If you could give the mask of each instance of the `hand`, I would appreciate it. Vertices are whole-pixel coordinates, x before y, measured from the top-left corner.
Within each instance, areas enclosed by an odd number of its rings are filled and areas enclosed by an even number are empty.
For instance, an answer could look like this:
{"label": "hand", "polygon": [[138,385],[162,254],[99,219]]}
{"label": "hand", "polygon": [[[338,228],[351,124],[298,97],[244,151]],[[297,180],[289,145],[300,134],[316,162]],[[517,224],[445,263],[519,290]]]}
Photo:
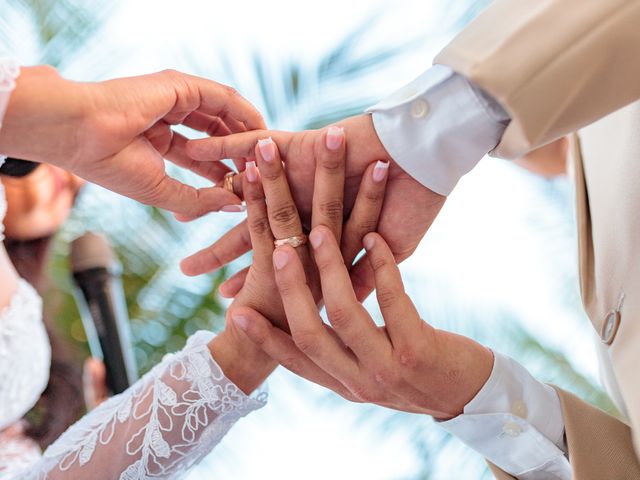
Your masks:
{"label": "hand", "polygon": [[340,258],[338,247],[330,232],[324,227],[317,227],[310,235],[314,256],[319,270],[323,296],[332,329],[323,324],[309,289],[304,282],[304,273],[299,261],[288,246],[278,248],[274,254],[276,279],[290,326],[291,336],[276,328],[263,316],[250,308],[237,308],[232,313],[233,322],[270,356],[298,375],[325,386],[353,401],[374,403],[398,410],[432,415],[440,419],[456,417],[487,381],[493,366],[493,356],[491,351],[470,339],[434,328],[422,320],[404,290],[401,277],[392,253],[380,235],[373,233],[367,235],[364,240],[369,262],[374,273],[377,297],[386,327],[377,327],[362,305],[357,300],[346,268]]}
{"label": "hand", "polygon": [[[235,299],[228,311],[243,306],[259,311],[284,330],[289,330],[275,280],[272,259],[275,239],[283,239],[303,235],[303,227],[289,188],[278,148],[273,141],[267,140],[255,147],[256,164],[248,161],[242,185],[247,206],[250,241],[254,249],[252,265],[229,281],[238,288],[228,288],[227,293],[233,292]],[[328,144],[325,138],[314,159],[316,170],[313,200],[312,224],[325,226],[336,241],[342,244],[340,257],[351,263],[360,250],[363,236],[376,228],[383,200],[388,166],[380,162],[370,165],[365,174],[350,217],[344,225],[342,209],[344,186],[345,145],[343,132],[337,128],[339,144]],[[224,332],[211,343],[210,349],[226,375],[244,391],[249,392],[258,386],[276,365],[228,319]],[[292,250],[303,270],[303,280],[310,290],[315,305],[321,296],[318,278],[308,245],[302,245]],[[197,255],[190,260],[196,265],[204,260]],[[209,252],[205,251],[199,255],[206,256]]]}
{"label": "hand", "polygon": [[85,404],[87,410],[92,410],[108,399],[108,390],[106,380],[106,369],[104,363],[100,360],[91,356],[85,362],[83,366],[83,375],[82,379]]}
{"label": "hand", "polygon": [[[189,141],[186,147],[187,155],[197,161],[220,160],[229,157],[250,157],[257,140],[271,136],[280,147],[282,157],[287,165],[287,171],[292,193],[304,221],[308,226],[312,205],[312,189],[308,187],[314,183],[314,157],[329,129],[293,133],[274,131],[253,131],[228,136]],[[385,199],[377,231],[387,240],[398,263],[412,254],[444,203],[445,198],[424,187],[407,174],[395,163],[391,162]],[[351,210],[359,183],[366,169],[375,160],[392,161],[377,137],[370,115],[348,118],[341,123],[349,139],[346,160],[344,209],[347,213]],[[188,274],[200,274],[219,268],[248,251],[251,245],[246,240],[246,225],[241,225],[210,247],[208,256],[195,268],[189,270]],[[358,298],[363,299],[373,290],[373,274],[367,261],[362,259],[351,270],[352,281]]]}
{"label": "hand", "polygon": [[204,79],[172,71],[95,83],[78,83],[63,79],[50,67],[23,68],[11,97],[0,134],[0,152],[9,156],[54,164],[90,181],[139,201],[185,215],[198,215],[217,210],[226,205],[240,204],[240,199],[223,189],[206,188],[198,189],[182,184],[166,174],[163,157],[217,183],[229,169],[220,163],[205,164],[192,161],[185,153],[186,138],[170,129],[172,125],[182,124],[212,135],[221,135],[264,127],[262,117],[249,103],[229,87]]}

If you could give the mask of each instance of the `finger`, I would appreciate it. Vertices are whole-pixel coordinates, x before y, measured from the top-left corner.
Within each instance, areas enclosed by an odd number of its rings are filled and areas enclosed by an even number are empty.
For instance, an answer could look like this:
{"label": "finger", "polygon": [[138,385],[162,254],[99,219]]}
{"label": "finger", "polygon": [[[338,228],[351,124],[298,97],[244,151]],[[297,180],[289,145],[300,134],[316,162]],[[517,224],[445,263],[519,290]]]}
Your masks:
{"label": "finger", "polygon": [[227,172],[231,171],[226,165],[220,162],[199,162],[192,159],[186,154],[185,148],[187,141],[185,137],[178,133],[173,131],[169,125],[162,120],[145,132],[145,136],[162,156],[173,163],[181,167],[189,170],[215,183],[219,183]]}
{"label": "finger", "polygon": [[193,159],[199,161],[216,161],[230,158],[245,157],[250,157],[254,156],[255,147],[259,140],[271,137],[278,146],[281,154],[286,157],[289,142],[294,134],[288,132],[260,130],[254,130],[222,137],[213,137],[201,139],[190,140],[187,144],[187,154]]}
{"label": "finger", "polygon": [[246,267],[233,275],[219,286],[218,290],[220,294],[223,298],[234,298],[240,291],[244,285],[247,275],[249,271],[249,267]]}
{"label": "finger", "polygon": [[269,321],[256,311],[246,307],[239,307],[230,314],[235,325],[245,333],[250,340],[262,349],[265,353],[291,372],[312,382],[323,386],[341,395],[346,398],[354,400],[354,398],[343,384],[323,370],[317,365],[298,348],[291,337],[281,330],[273,326]]}
{"label": "finger", "polygon": [[255,107],[232,88],[203,78],[170,71],[160,73],[167,76],[175,86],[176,98],[175,105],[169,115],[179,116],[181,112],[190,112],[196,110],[212,116],[222,116],[242,122],[250,129],[265,129],[265,123],[262,117]]}
{"label": "finger", "polygon": [[312,294],[307,284],[304,270],[301,262],[291,246],[286,245],[276,249],[273,256],[276,280],[290,328],[292,337],[298,348],[326,372],[343,383],[356,379],[358,368],[354,358],[338,341],[327,332],[318,311]]}
{"label": "finger", "polygon": [[277,146],[270,137],[259,141],[255,148],[255,152],[265,194],[267,201],[267,206],[269,221],[274,238],[283,239],[302,234],[303,230],[298,211],[292,197]]}
{"label": "finger", "polygon": [[424,323],[421,319],[412,301],[405,292],[399,268],[391,251],[382,237],[376,233],[370,233],[364,238],[364,243],[370,265],[374,273],[377,300],[386,326],[387,332],[395,349],[409,344]]}
{"label": "finger", "polygon": [[361,303],[375,290],[375,283],[374,274],[367,256],[366,254],[359,258],[350,270],[350,277],[357,300]]}
{"label": "finger", "polygon": [[[195,130],[207,133],[210,137],[217,136],[224,136],[233,133],[245,132],[247,129],[244,123],[238,121],[233,118],[226,115],[216,116],[207,115],[199,111],[195,111],[190,114],[183,120],[182,124]],[[244,170],[245,166],[245,160],[241,158],[235,158],[233,162],[238,171]]]}
{"label": "finger", "polygon": [[185,275],[192,276],[198,275],[216,270],[229,263],[248,252],[252,248],[250,237],[246,220],[231,229],[220,238],[212,245],[182,260],[180,266],[182,271]]}
{"label": "finger", "polygon": [[342,235],[345,164],[345,142],[344,129],[337,126],[331,126],[321,135],[317,137],[314,147],[316,163],[312,208],[312,228],[319,225],[328,227],[339,243]]}
{"label": "finger", "polygon": [[247,166],[243,180],[243,188],[247,207],[248,217],[247,221],[253,253],[253,265],[261,272],[268,272],[271,276],[272,268],[272,255],[274,247],[274,238],[271,229],[267,206],[259,172],[254,161],[247,162]]}
{"label": "finger", "polygon": [[352,288],[348,271],[343,261],[337,242],[331,231],[322,225],[312,230],[309,239],[313,247],[314,257],[319,271],[323,297],[329,321],[344,344],[348,346],[362,362],[369,363],[378,359],[391,351],[391,346],[385,338],[381,336],[375,324],[364,308],[358,301]]}
{"label": "finger", "polygon": [[377,230],[378,221],[381,213],[388,174],[389,162],[378,161],[368,167],[363,176],[356,198],[355,203],[348,220],[345,225],[342,237],[341,249],[345,264],[351,267],[356,256],[362,249],[362,241],[366,234]]}
{"label": "finger", "polygon": [[95,408],[108,398],[108,392],[106,384],[106,371],[104,363],[96,358],[90,357],[85,362],[83,368],[83,388],[85,403],[88,410]]}

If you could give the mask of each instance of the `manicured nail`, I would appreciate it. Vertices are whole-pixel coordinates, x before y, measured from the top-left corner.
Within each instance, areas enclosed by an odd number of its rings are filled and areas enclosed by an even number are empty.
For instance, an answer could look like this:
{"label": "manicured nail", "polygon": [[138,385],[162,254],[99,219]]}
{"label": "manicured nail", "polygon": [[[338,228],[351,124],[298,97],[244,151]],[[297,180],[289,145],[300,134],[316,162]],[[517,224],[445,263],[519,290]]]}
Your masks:
{"label": "manicured nail", "polygon": [[246,169],[245,171],[247,179],[249,182],[254,183],[257,181],[258,177],[258,172],[255,161],[248,161],[250,162],[246,162]]}
{"label": "manicured nail", "polygon": [[323,236],[321,232],[315,230],[310,233],[309,238],[310,242],[312,245],[314,249],[318,249],[321,245],[323,240]]}
{"label": "manicured nail", "polygon": [[330,150],[338,150],[341,146],[343,142],[344,138],[344,128],[336,126],[332,126],[328,128],[326,136],[326,147]]}
{"label": "manicured nail", "polygon": [[385,178],[388,172],[389,166],[389,162],[378,161],[375,166],[373,171],[373,175],[372,175],[374,182],[378,183],[382,182]]}
{"label": "manicured nail", "polygon": [[288,254],[287,252],[280,249],[276,249],[274,252],[273,256],[273,260],[275,267],[279,270],[283,268],[288,262]]}
{"label": "manicured nail", "polygon": [[220,211],[225,212],[229,212],[233,213],[244,212],[247,208],[243,205],[236,204],[232,205],[227,205],[221,208]]}
{"label": "manicured nail", "polygon": [[232,319],[235,324],[242,330],[246,331],[248,328],[248,319],[244,316],[240,314],[236,313],[232,313]]}
{"label": "manicured nail", "polygon": [[370,250],[373,249],[375,243],[374,236],[372,235],[366,235],[363,240],[363,244],[366,250]]}
{"label": "manicured nail", "polygon": [[270,162],[274,160],[275,156],[275,145],[271,137],[267,137],[269,138],[259,140],[258,145],[262,156],[265,161]]}

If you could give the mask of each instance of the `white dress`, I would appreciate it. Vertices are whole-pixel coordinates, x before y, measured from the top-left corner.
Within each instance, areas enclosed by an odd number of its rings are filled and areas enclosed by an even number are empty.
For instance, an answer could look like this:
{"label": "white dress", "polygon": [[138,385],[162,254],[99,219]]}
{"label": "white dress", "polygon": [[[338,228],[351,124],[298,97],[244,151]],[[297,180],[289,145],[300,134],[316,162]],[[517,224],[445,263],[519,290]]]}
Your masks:
{"label": "white dress", "polygon": [[[59,479],[78,478],[130,480],[137,479],[179,478],[213,449],[236,421],[250,412],[263,406],[267,396],[263,392],[249,398],[226,377],[212,357],[207,345],[214,335],[209,332],[198,332],[190,338],[182,351],[168,356],[128,390],[106,401],[74,424],[41,455],[36,443],[24,435],[21,417],[33,407],[48,382],[51,350],[43,323],[41,300],[35,291],[22,280],[9,305],[0,312],[0,479]],[[14,62],[0,59],[0,127],[9,94],[20,71]],[[6,211],[4,191],[0,182],[0,241],[2,237],[1,222]],[[0,155],[0,164],[5,160]]]}

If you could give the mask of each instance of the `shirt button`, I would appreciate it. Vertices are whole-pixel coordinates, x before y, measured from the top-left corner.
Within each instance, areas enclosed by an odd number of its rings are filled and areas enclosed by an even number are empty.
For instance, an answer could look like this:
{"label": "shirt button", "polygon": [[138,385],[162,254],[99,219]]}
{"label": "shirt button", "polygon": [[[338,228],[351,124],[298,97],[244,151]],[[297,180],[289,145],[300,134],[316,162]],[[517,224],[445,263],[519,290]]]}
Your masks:
{"label": "shirt button", "polygon": [[605,344],[610,345],[614,340],[618,330],[620,323],[621,319],[620,312],[616,310],[612,310],[612,311],[608,313],[603,324],[601,331],[601,339]]}
{"label": "shirt button", "polygon": [[526,419],[528,414],[528,409],[526,404],[522,400],[518,400],[514,402],[513,401],[511,412],[515,415],[523,419]]}
{"label": "shirt button", "polygon": [[516,437],[520,435],[521,432],[522,434],[522,429],[517,423],[513,422],[507,422],[503,427],[503,433],[511,437]]}
{"label": "shirt button", "polygon": [[412,117],[416,119],[420,119],[426,117],[429,111],[429,105],[425,100],[421,99],[417,99],[411,104],[410,111]]}

